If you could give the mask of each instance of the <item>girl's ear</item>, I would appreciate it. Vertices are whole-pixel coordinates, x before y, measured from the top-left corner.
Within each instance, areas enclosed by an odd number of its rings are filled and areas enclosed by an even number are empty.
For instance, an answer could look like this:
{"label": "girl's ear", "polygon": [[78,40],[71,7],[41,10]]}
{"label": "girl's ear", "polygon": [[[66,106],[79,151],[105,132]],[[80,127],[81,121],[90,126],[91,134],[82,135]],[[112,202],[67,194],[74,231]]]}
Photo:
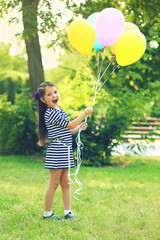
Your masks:
{"label": "girl's ear", "polygon": [[46,104],[46,102],[44,98],[42,97],[40,97],[40,99],[42,102]]}

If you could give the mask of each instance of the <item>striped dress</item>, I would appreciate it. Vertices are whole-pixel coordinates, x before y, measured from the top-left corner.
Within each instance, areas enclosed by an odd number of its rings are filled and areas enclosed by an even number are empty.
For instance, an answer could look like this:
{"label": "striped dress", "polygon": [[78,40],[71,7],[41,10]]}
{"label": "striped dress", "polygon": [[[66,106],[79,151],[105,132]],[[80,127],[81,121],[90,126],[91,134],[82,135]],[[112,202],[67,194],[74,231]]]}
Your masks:
{"label": "striped dress", "polygon": [[71,168],[75,167],[74,162],[73,152],[72,145],[72,137],[70,129],[66,128],[69,122],[69,121],[65,112],[61,109],[47,108],[47,109],[44,116],[47,129],[48,133],[48,137],[50,140],[49,146],[48,146],[46,155],[45,164],[45,168],[48,169],[64,169],[69,168],[69,162],[70,164],[70,168]]}

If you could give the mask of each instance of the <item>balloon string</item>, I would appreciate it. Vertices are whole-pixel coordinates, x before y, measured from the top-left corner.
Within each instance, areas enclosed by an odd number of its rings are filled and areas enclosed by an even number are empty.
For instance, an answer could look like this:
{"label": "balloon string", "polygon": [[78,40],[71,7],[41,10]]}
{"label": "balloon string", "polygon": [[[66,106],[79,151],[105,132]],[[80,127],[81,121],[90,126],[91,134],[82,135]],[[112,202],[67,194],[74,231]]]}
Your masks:
{"label": "balloon string", "polygon": [[113,61],[114,60],[114,56],[109,56],[112,58],[105,70],[101,76],[99,80],[100,81],[106,72]]}
{"label": "balloon string", "polygon": [[[81,133],[82,129],[80,129],[78,133],[76,138],[77,150],[77,166],[76,170],[74,174],[70,174],[75,176],[75,182],[78,184],[79,188],[74,192],[74,198],[78,200],[79,200],[75,195],[76,194],[81,194],[80,192],[82,189],[83,185],[81,181],[80,181],[78,177],[78,173],[80,169],[80,167],[83,161],[82,152],[84,145],[82,141],[81,140]],[[96,85],[94,85],[94,89],[95,89],[93,101],[92,106],[94,106],[96,96],[99,91],[104,85],[108,80],[113,73],[116,69],[118,66],[119,65],[115,65],[113,68],[112,72],[109,75],[106,80],[102,83],[100,87],[98,88],[98,85],[99,82],[102,77],[98,78]],[[107,69],[108,69],[114,58],[113,58],[108,65],[106,69]],[[87,122],[88,116],[85,117],[85,122]],[[88,61],[87,61],[89,68],[90,70],[90,65],[89,65]],[[90,72],[90,73],[92,77],[91,71],[91,69]],[[106,72],[108,70],[104,71]],[[90,78],[93,79],[93,77]],[[100,76],[99,74],[98,76]],[[98,89],[97,91],[97,87]]]}
{"label": "balloon string", "polygon": [[97,59],[97,79],[99,79],[99,52],[98,50]]}
{"label": "balloon string", "polygon": [[117,69],[118,65],[115,65],[113,68],[112,72],[110,74],[107,78],[99,88],[96,93],[96,95],[99,91],[104,85],[108,80],[112,74],[113,74],[116,69]]}
{"label": "balloon string", "polygon": [[93,108],[95,101],[96,93],[99,81],[99,80],[101,69],[102,63],[100,67],[99,65],[99,52],[98,50],[97,59],[97,63],[98,61],[97,68],[97,82],[94,89],[95,91],[94,92],[94,96],[92,106]]}
{"label": "balloon string", "polygon": [[74,197],[78,200],[79,200],[75,195],[76,194],[80,194],[80,192],[82,189],[83,185],[81,181],[79,180],[78,176],[77,176],[82,162],[83,160],[82,155],[82,151],[84,146],[83,142],[82,142],[80,137],[81,131],[81,129],[80,129],[76,138],[77,148],[77,168],[75,174],[75,182],[78,184],[79,188],[75,191],[74,195]]}
{"label": "balloon string", "polygon": [[[83,161],[82,151],[84,147],[84,145],[82,141],[81,140],[81,133],[82,129],[80,129],[78,133],[76,138],[77,150],[77,166],[76,170],[74,174],[70,174],[75,176],[75,182],[77,183],[79,187],[74,193],[74,198],[77,198],[75,199],[79,200],[75,195],[76,194],[80,194],[80,192],[82,189],[83,185],[81,181],[80,181],[78,177],[78,173],[80,169],[80,167]],[[87,122],[88,116],[88,114],[85,118],[85,122]]]}
{"label": "balloon string", "polygon": [[97,59],[97,63],[98,61],[97,68],[97,82],[95,86],[94,96],[92,106],[93,107],[95,102],[96,94],[97,89],[99,81],[100,81],[100,77],[102,65],[103,62],[105,49],[104,50],[101,63],[100,67],[99,65],[99,58],[100,60],[99,56],[99,52],[98,50]]}
{"label": "balloon string", "polygon": [[104,59],[105,53],[105,49],[104,47],[103,56],[102,54],[102,59],[99,72],[98,79],[100,78],[101,71]]}
{"label": "balloon string", "polygon": [[[98,85],[98,84],[106,72],[113,61],[114,60],[114,56],[111,56],[112,59],[111,60],[107,66],[104,72],[100,78],[100,74],[98,74],[98,77],[95,89],[93,101],[92,106],[94,106],[95,100],[97,94],[100,89],[100,87],[97,91]],[[103,86],[105,84],[104,82]],[[112,74],[111,72],[111,74],[110,77]]]}

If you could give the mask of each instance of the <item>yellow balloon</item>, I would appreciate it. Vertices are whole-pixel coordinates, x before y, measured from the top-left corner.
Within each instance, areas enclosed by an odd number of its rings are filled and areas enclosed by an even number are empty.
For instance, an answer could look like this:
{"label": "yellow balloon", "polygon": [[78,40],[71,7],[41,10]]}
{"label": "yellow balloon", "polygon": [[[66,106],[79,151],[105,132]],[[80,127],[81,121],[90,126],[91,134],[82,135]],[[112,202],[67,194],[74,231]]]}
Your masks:
{"label": "yellow balloon", "polygon": [[[133,30],[135,30],[140,31],[138,27],[134,24],[129,22],[126,22],[125,24],[125,28],[123,34],[128,31]],[[116,42],[111,46],[111,50],[113,54],[116,54],[116,48],[118,41]]]}
{"label": "yellow balloon", "polygon": [[74,20],[70,25],[68,29],[68,37],[69,41],[74,48],[80,53],[86,56],[87,55],[90,53],[93,47],[95,40],[95,31],[93,27],[85,20]]}
{"label": "yellow balloon", "polygon": [[145,51],[146,47],[146,41],[145,36],[140,32],[135,30],[131,30],[126,32],[119,38],[116,49],[116,55],[117,63],[121,66],[126,66],[131,64],[137,61],[141,58]]}
{"label": "yellow balloon", "polygon": [[118,41],[115,42],[115,43],[111,45],[111,50],[113,54],[116,54],[116,48]]}
{"label": "yellow balloon", "polygon": [[140,31],[138,27],[134,24],[130,22],[126,22],[125,24],[125,28],[123,33],[124,33],[131,30],[135,30]]}

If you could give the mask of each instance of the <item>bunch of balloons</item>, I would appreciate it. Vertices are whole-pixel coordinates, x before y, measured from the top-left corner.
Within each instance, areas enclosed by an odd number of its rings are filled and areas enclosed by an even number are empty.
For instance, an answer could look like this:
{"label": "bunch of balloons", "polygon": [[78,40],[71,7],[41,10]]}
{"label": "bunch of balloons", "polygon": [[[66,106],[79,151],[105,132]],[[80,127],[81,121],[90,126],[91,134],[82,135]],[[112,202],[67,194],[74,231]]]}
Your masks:
{"label": "bunch of balloons", "polygon": [[107,8],[99,12],[97,12],[90,15],[86,21],[85,19],[79,20],[74,20],[70,25],[68,29],[68,37],[69,41],[74,48],[80,53],[86,56],[90,53],[93,48],[99,51],[105,47],[111,46],[111,50],[116,58],[117,62],[120,66],[126,66],[131,64],[139,60],[143,55],[145,51],[146,47],[146,40],[144,35],[140,31],[138,27],[134,23],[125,22],[125,19],[122,13],[118,9],[114,8]]}

